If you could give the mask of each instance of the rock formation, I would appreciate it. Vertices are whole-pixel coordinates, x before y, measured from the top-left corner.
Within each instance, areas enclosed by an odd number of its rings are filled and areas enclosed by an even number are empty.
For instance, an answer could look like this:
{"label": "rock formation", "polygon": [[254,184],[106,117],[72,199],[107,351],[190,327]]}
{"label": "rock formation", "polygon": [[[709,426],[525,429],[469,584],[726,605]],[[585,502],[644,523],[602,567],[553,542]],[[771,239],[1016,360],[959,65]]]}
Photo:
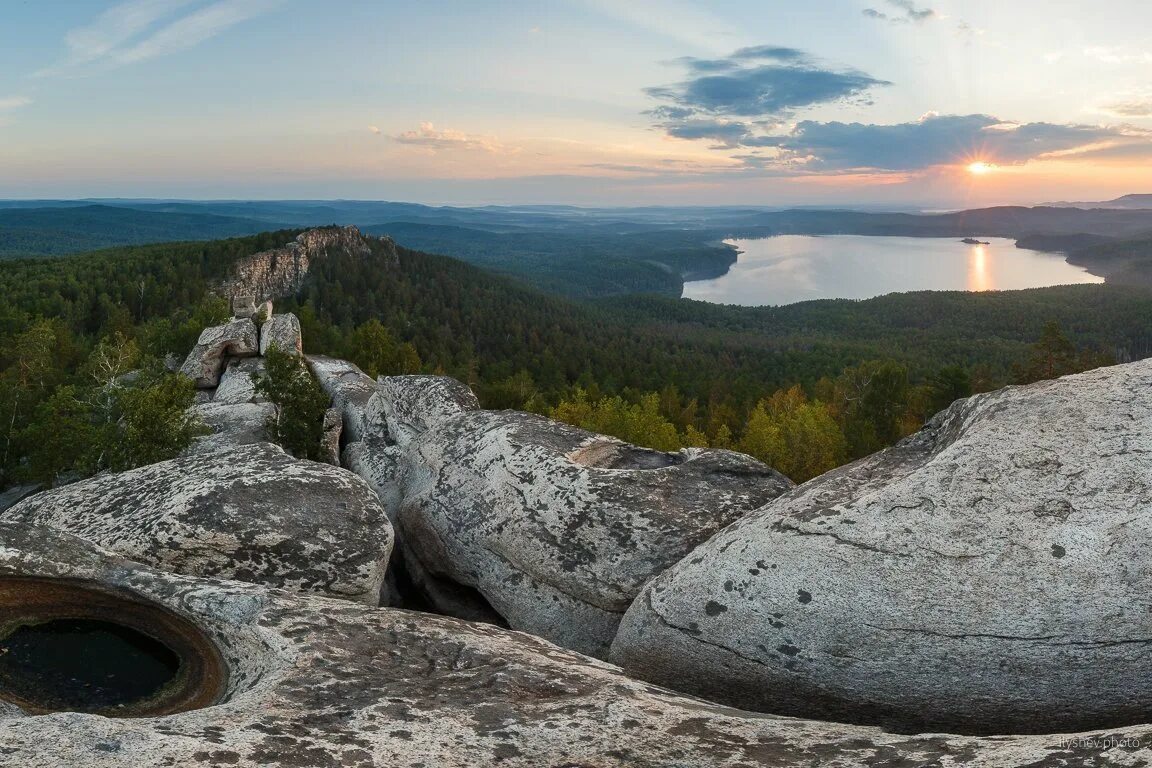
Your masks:
{"label": "rock formation", "polygon": [[509,625],[594,656],[605,656],[621,617],[645,582],[682,558],[715,532],[791,487],[789,480],[747,456],[726,451],[688,450],[673,455],[644,449],[525,413],[474,411],[446,419],[413,441],[402,455],[403,500],[400,511],[400,527],[406,561],[431,574],[478,590]]}
{"label": "rock formation", "polygon": [[342,413],[345,441],[355,442],[364,439],[367,431],[366,422],[366,412],[369,400],[376,391],[376,382],[352,363],[320,355],[307,356],[309,367],[324,390],[333,399],[333,406]]}
{"label": "rock formation", "polygon": [[[180,648],[182,664],[204,670],[190,684],[192,694],[167,714],[125,719],[65,711],[33,717],[13,705],[0,703],[0,761],[13,767],[94,766],[101,768],[160,768],[164,766],[364,766],[508,767],[695,768],[914,766],[1005,768],[1020,766],[1138,766],[1147,761],[1147,751],[1131,745],[1152,742],[1152,726],[1064,736],[969,737],[937,735],[903,736],[871,728],[752,714],[687,697],[624,677],[618,669],[523,634],[414,612],[378,609],[237,582],[173,576],[126,560],[72,536],[32,526],[0,523],[0,602],[30,578],[88,591],[103,611],[87,611],[111,623],[129,622],[142,608],[176,617],[207,641]],[[5,619],[24,615],[9,608]],[[22,610],[35,616],[36,604]]]}
{"label": "rock formation", "polygon": [[259,352],[258,330],[251,319],[236,318],[226,324],[204,330],[201,334],[195,347],[189,355],[180,370],[185,375],[193,379],[198,388],[207,389],[218,386],[225,359],[256,356]]}
{"label": "rock formation", "polygon": [[479,401],[469,387],[454,379],[442,376],[394,376],[380,378],[375,393],[368,404],[366,419],[376,426],[399,446],[406,447],[415,439],[429,430],[441,426],[459,414],[480,410]]}
{"label": "rock formation", "polygon": [[1152,360],[1028,386],[1014,387],[959,402],[901,445],[817,478],[726,529],[649,584],[623,621],[611,658],[635,675],[733,705],[773,713],[892,725],[903,729],[998,733],[1041,732],[1122,725],[1147,719],[1147,655],[1152,646],[1148,596],[1152,589],[1146,542],[1152,532]]}
{"label": "rock formation", "polygon": [[343,470],[292,458],[280,448],[265,444],[236,448],[159,463],[120,474],[107,474],[32,496],[0,515],[3,520],[50,527],[71,533],[141,563],[150,564],[175,573],[242,580],[376,604],[393,542],[392,529],[373,492],[356,476]]}
{"label": "rock formation", "polygon": [[[231,279],[221,287],[221,292],[230,299],[246,298],[256,312],[256,305],[271,299],[294,296],[302,288],[313,263],[337,251],[366,259],[373,254],[369,241],[356,227],[314,229],[303,233],[286,246],[245,257],[236,261]],[[386,248],[391,264],[396,262],[395,246],[389,238],[377,238]]]}
{"label": "rock formation", "polygon": [[303,354],[303,347],[300,322],[294,314],[286,314],[272,315],[260,326],[260,333],[259,352],[261,356],[266,355],[269,349],[274,347],[283,352],[298,355]]}

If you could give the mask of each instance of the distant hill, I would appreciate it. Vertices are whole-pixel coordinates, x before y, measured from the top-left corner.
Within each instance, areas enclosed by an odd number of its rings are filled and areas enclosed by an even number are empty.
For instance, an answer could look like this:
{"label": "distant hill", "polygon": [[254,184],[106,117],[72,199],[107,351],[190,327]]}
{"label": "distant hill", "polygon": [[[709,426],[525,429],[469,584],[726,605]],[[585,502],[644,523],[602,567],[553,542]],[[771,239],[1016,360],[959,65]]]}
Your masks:
{"label": "distant hill", "polygon": [[112,247],[176,241],[205,241],[254,234],[278,227],[252,220],[199,213],[162,213],[98,205],[31,208],[8,207],[0,210],[0,259],[66,255],[74,253]]}
{"label": "distant hill", "polygon": [[1088,202],[1064,202],[1048,203],[1044,205],[1051,207],[1091,209],[1121,209],[1125,210],[1152,209],[1152,194],[1128,194],[1110,201]]}

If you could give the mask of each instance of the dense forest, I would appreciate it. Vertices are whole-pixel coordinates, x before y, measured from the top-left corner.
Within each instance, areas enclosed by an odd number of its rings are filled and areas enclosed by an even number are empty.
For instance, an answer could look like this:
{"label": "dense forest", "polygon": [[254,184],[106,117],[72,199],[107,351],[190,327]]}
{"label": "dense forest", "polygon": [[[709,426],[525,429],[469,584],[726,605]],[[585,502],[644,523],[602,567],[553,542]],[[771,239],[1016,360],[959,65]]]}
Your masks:
{"label": "dense forest", "polygon": [[[317,263],[299,296],[277,302],[277,311],[296,311],[302,322],[307,351],[349,358],[373,375],[426,371],[450,374],[471,383],[487,408],[525,408],[661,449],[703,444],[745,450],[802,479],[894,442],[955,398],[1015,381],[1029,381],[1152,353],[1152,293],[1137,288],[1093,285],[994,294],[912,293],[864,301],[821,301],[776,308],[734,308],[649,296],[578,302],[551,295],[461,262],[375,241],[371,258],[333,252]],[[227,308],[213,293],[237,257],[285,244],[298,232],[284,231],[231,240],[115,249],[61,260],[14,260],[0,269],[0,422],[3,428],[3,483],[48,481],[64,468],[83,474],[153,457],[193,433],[196,425],[171,418],[192,395],[163,371],[162,361],[182,359],[202,328],[223,319]],[[88,439],[96,448],[71,455],[57,436],[96,425]],[[141,432],[145,425],[170,422],[174,432]],[[123,456],[110,448],[134,446]]]}

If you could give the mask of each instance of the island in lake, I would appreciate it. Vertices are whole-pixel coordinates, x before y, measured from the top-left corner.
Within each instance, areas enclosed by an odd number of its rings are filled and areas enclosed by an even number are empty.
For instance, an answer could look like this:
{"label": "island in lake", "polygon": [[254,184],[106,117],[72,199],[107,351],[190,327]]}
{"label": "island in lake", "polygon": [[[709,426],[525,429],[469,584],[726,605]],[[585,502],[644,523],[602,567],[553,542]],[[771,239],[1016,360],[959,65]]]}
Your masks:
{"label": "island in lake", "polygon": [[961,242],[968,245],[991,245],[991,243],[986,241],[981,241],[977,239],[973,238],[964,238]]}

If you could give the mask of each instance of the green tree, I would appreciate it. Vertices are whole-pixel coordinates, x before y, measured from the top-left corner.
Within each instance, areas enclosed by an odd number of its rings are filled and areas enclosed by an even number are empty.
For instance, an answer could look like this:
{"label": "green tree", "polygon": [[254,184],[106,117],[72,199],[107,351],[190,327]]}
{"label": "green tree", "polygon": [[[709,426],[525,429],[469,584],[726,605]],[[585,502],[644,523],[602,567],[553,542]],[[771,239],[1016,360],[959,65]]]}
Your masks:
{"label": "green tree", "polygon": [[206,432],[204,425],[189,411],[195,399],[195,387],[191,379],[181,375],[168,373],[155,365],[152,370],[143,372],[135,385],[118,389],[116,396],[116,408],[118,415],[113,430],[104,432],[112,435],[112,442],[104,448],[107,466],[117,472],[175,458],[187,448],[195,437]]}
{"label": "green tree", "polygon": [[47,394],[57,373],[54,364],[54,350],[56,335],[52,323],[47,321],[40,321],[16,337],[4,351],[4,356],[10,363],[0,378],[0,394],[3,398],[3,418],[4,440],[3,450],[0,456],[0,468],[10,472],[11,463],[19,458],[19,449],[16,442],[29,414],[40,400]]}
{"label": "green tree", "polygon": [[940,369],[927,380],[927,404],[928,410],[927,417],[946,408],[959,399],[970,397],[973,393],[973,387],[972,380],[967,370],[961,366],[949,366]]}
{"label": "green tree", "polygon": [[1030,348],[1028,359],[1016,369],[1016,383],[1026,384],[1058,377],[1080,371],[1079,358],[1074,344],[1067,338],[1058,322],[1049,320],[1046,324],[1040,337]]}
{"label": "green tree", "polygon": [[776,392],[770,398],[760,401],[751,413],[743,437],[738,445],[738,449],[763,461],[797,482],[803,482],[836,467],[844,461],[847,445],[843,433],[825,404],[809,400],[798,385],[790,389]]}
{"label": "green tree", "polygon": [[300,356],[271,347],[264,359],[265,372],[251,374],[257,392],[267,398],[275,407],[275,413],[265,426],[270,438],[298,458],[320,461],[324,416],[330,405],[330,400]]}

